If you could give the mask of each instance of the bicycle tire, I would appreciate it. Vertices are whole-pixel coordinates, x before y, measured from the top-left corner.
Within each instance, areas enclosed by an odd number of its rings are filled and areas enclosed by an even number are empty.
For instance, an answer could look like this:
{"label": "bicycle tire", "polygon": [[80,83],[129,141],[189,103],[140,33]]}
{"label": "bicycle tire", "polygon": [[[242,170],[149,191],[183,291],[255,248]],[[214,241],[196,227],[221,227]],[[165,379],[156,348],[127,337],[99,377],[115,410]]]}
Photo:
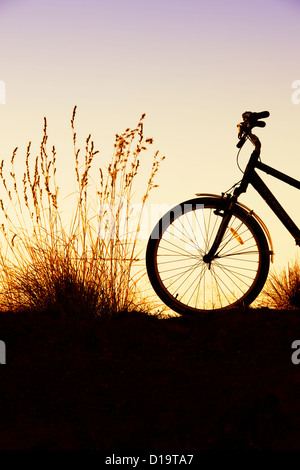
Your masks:
{"label": "bicycle tire", "polygon": [[158,297],[171,309],[182,315],[201,313],[212,311],[224,311],[230,308],[250,305],[257,297],[261,291],[268,276],[270,261],[270,252],[268,242],[262,228],[253,216],[238,204],[234,205],[231,219],[221,242],[217,256],[210,264],[203,261],[203,255],[207,253],[222,219],[226,205],[225,199],[213,197],[201,197],[189,200],[175,206],[162,217],[156,225],[151,234],[146,248],[146,264],[148,276],[151,284]]}

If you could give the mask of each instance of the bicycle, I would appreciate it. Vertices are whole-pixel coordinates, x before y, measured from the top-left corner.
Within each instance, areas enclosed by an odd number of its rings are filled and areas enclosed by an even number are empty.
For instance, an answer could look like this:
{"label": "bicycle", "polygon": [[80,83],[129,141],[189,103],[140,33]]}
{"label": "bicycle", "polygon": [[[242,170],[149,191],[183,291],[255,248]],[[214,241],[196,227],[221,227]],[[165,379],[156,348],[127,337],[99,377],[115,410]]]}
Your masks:
{"label": "bicycle", "polygon": [[246,112],[242,115],[243,121],[237,125],[239,129],[237,146],[240,150],[248,139],[255,147],[250,157],[241,180],[221,195],[209,194],[196,194],[197,197],[179,204],[166,213],[158,222],[151,233],[146,250],[146,264],[148,276],[154,290],[158,296],[169,308],[182,315],[215,311],[224,311],[230,308],[248,306],[257,298],[264,286],[274,254],[271,236],[266,226],[256,213],[238,201],[238,197],[246,191],[250,183],[266,202],[293,237],[297,245],[300,245],[300,231],[255,170],[258,169],[288,184],[300,189],[299,181],[263,163],[260,158],[261,143],[258,137],[251,132],[254,127],[265,127],[266,123],[260,119],[268,118],[270,113],[266,111],[260,113]]}

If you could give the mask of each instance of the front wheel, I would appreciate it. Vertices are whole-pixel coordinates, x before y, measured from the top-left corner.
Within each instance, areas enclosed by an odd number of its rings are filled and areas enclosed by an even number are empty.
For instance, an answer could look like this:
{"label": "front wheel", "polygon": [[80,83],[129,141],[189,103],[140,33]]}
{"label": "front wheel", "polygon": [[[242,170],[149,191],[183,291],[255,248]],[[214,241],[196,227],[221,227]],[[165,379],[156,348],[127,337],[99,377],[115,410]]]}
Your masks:
{"label": "front wheel", "polygon": [[269,269],[270,257],[268,242],[262,229],[256,220],[247,211],[237,204],[233,207],[232,215],[221,242],[213,258],[209,260],[205,257],[213,243],[227,208],[226,200],[212,197],[203,197],[189,200],[176,206],[163,216],[153,230],[147,245],[146,258],[146,264],[149,279],[156,293],[167,306],[176,312],[182,314],[198,313],[210,311],[222,311],[232,307],[247,306],[253,302],[261,291],[266,281]]}

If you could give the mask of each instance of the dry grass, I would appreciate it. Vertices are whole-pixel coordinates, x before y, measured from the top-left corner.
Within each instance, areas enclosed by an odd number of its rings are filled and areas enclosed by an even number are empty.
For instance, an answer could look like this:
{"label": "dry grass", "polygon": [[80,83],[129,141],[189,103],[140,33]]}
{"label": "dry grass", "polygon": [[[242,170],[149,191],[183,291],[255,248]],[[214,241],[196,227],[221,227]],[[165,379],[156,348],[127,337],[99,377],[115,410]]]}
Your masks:
{"label": "dry grass", "polygon": [[137,267],[141,262],[138,251],[138,239],[145,203],[151,190],[155,187],[154,180],[162,159],[155,152],[150,175],[145,184],[145,190],[134,227],[130,223],[130,204],[141,159],[154,140],[144,138],[143,125],[144,114],[135,129],[127,129],[122,135],[116,135],[112,159],[107,169],[98,168],[99,180],[98,188],[92,181],[91,168],[95,175],[96,151],[90,135],[86,138],[84,151],[77,147],[77,135],[75,129],[76,105],[71,120],[74,151],[74,176],[76,180],[75,209],[67,228],[56,178],[57,167],[55,146],[48,150],[47,121],[44,117],[44,131],[39,153],[34,159],[31,155],[31,142],[27,148],[22,181],[18,181],[14,168],[17,148],[14,152],[7,172],[3,160],[0,165],[0,181],[7,199],[0,199],[1,225],[0,280],[0,310],[20,311],[26,309],[90,317],[127,310],[147,310],[147,304],[139,294],[138,282],[145,274],[144,265]]}
{"label": "dry grass", "polygon": [[266,303],[269,307],[279,309],[291,309],[300,308],[300,265],[297,257],[292,264],[288,264],[287,268],[282,270],[278,273],[275,271],[270,274],[263,291]]}

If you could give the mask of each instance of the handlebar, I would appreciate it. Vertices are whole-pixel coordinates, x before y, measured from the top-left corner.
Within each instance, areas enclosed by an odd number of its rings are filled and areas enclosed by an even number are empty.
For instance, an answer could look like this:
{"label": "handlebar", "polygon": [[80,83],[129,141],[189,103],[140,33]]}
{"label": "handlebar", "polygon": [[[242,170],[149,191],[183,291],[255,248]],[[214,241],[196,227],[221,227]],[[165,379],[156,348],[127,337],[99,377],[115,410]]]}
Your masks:
{"label": "handlebar", "polygon": [[253,112],[247,111],[242,114],[243,121],[237,125],[239,129],[238,137],[239,141],[237,145],[238,148],[242,148],[248,136],[251,141],[255,147],[255,150],[259,151],[261,145],[258,137],[251,133],[253,127],[265,127],[267,123],[259,120],[269,117],[270,113],[268,111],[258,112]]}

